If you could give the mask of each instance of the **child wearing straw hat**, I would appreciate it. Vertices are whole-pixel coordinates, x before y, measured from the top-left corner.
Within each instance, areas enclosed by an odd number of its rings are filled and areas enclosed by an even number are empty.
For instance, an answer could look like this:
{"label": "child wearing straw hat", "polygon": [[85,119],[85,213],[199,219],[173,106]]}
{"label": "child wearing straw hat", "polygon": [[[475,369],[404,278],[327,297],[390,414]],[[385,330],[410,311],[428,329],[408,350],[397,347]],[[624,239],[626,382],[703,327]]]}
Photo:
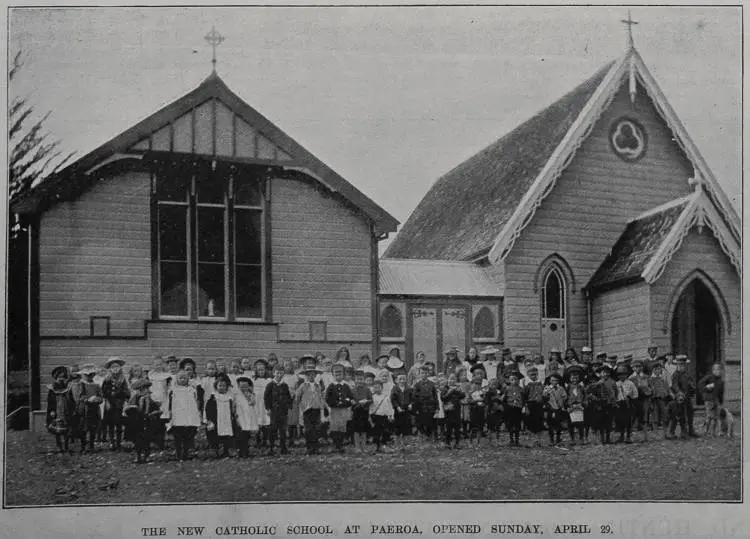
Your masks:
{"label": "child wearing straw hat", "polygon": [[314,356],[307,356],[301,373],[306,377],[296,389],[295,400],[302,416],[305,436],[306,454],[311,455],[319,454],[319,438],[324,406],[322,383],[316,381],[316,377],[323,373],[317,367]]}

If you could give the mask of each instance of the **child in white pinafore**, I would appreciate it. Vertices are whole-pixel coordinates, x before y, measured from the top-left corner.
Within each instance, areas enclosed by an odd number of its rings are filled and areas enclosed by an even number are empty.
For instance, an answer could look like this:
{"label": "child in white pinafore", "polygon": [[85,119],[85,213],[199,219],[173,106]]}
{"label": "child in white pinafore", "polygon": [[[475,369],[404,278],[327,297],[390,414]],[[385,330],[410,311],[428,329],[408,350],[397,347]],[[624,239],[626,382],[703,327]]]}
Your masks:
{"label": "child in white pinafore", "polygon": [[243,375],[237,379],[238,387],[235,394],[237,426],[238,427],[235,438],[239,457],[244,458],[249,457],[249,441],[254,438],[258,430],[257,416],[255,407],[256,397],[254,393],[252,380],[248,377]]}
{"label": "child in white pinafore", "polygon": [[180,462],[189,459],[189,451],[192,447],[197,430],[201,423],[201,416],[200,411],[201,405],[199,391],[195,386],[189,384],[189,376],[187,372],[181,371],[175,375],[175,383],[169,392],[168,401],[168,408],[170,419],[170,431],[174,440],[176,456]]}

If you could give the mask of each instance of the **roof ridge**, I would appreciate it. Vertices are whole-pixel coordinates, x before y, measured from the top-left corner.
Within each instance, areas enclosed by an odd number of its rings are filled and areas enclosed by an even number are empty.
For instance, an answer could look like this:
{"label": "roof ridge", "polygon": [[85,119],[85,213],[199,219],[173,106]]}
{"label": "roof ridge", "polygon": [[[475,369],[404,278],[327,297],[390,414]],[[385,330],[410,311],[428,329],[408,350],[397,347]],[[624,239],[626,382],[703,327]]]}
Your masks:
{"label": "roof ridge", "polygon": [[447,265],[459,265],[474,266],[480,268],[482,267],[471,261],[457,260],[425,259],[411,258],[394,258],[382,257],[379,262],[391,262],[413,264]]}
{"label": "roof ridge", "polygon": [[628,220],[626,224],[629,224],[654,215],[688,202],[695,198],[696,194],[695,192],[682,196],[664,203],[658,206],[648,209],[632,219]]}

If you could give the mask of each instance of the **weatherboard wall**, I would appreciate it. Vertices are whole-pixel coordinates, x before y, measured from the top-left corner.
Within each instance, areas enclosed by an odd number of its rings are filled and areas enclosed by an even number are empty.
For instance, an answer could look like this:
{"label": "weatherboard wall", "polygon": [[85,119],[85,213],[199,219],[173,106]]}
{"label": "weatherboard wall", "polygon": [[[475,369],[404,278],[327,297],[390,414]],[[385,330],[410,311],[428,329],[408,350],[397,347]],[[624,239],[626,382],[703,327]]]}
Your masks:
{"label": "weatherboard wall", "polygon": [[[286,178],[272,178],[271,228],[272,314],[269,323],[252,323],[152,321],[150,182],[148,173],[130,172],[101,179],[75,201],[58,203],[42,215],[40,229],[40,367],[42,388],[49,380],[49,374],[54,365],[89,362],[100,364],[110,355],[122,355],[129,360],[151,363],[152,356],[170,353],[189,355],[200,362],[208,358],[261,357],[272,351],[284,357],[319,351],[332,355],[340,345],[350,345],[353,353],[372,352],[372,308],[371,241],[369,221],[353,208],[310,183]],[[91,316],[109,317],[111,338],[91,338]],[[311,341],[310,322],[325,322],[325,341]]]}
{"label": "weatherboard wall", "polygon": [[742,357],[741,344],[742,327],[741,280],[728,258],[709,229],[705,227],[699,233],[697,228],[691,229],[677,252],[673,255],[664,272],[651,286],[651,298],[652,308],[651,329],[653,341],[663,350],[669,350],[671,346],[671,327],[673,312],[681,284],[698,269],[717,287],[720,298],[715,298],[720,312],[723,312],[722,302],[726,308],[728,320],[722,320],[722,359],[725,365],[726,400],[737,401],[741,398],[741,361]]}
{"label": "weatherboard wall", "polygon": [[592,323],[593,345],[597,352],[605,351],[609,354],[615,354],[621,357],[628,354],[632,354],[634,358],[644,359],[651,335],[650,326],[650,296],[649,285],[643,282],[611,290],[596,297],[592,303]]}
{"label": "weatherboard wall", "polygon": [[[687,180],[692,176],[692,166],[673,140],[670,132],[640,86],[635,102],[631,105],[626,85],[621,88],[607,110],[603,113],[550,194],[542,203],[505,260],[505,327],[506,345],[538,350],[540,346],[540,292],[536,282],[539,266],[549,256],[556,253],[570,266],[574,283],[569,283],[568,322],[569,344],[578,348],[587,343],[587,305],[582,289],[605,258],[630,219],[649,209],[689,193],[692,189]],[[647,153],[638,161],[633,163],[622,160],[611,150],[609,139],[610,125],[622,116],[634,118],[644,126],[648,137]]]}

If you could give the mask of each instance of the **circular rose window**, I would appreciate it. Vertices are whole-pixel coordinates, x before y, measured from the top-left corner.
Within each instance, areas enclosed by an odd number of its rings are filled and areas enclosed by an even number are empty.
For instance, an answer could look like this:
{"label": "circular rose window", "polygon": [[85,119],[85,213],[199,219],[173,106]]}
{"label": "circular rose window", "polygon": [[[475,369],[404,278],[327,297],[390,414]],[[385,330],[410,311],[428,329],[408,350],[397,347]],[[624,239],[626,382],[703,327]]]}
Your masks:
{"label": "circular rose window", "polygon": [[633,119],[627,118],[620,118],[612,124],[609,136],[611,146],[614,152],[621,158],[626,161],[632,162],[638,160],[645,154],[647,143],[646,133],[642,125]]}

